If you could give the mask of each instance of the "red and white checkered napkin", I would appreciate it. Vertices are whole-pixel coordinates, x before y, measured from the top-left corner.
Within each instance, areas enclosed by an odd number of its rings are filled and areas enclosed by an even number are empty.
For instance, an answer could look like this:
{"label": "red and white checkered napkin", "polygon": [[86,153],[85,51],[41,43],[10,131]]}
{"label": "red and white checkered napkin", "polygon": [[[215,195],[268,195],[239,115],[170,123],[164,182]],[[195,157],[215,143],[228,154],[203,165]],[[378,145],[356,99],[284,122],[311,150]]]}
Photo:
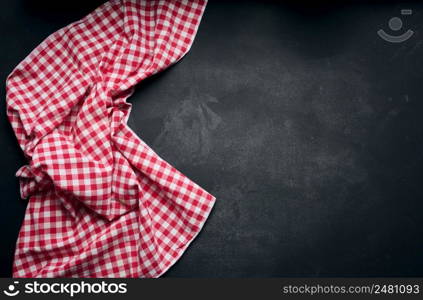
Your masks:
{"label": "red and white checkered napkin", "polygon": [[206,5],[206,0],[113,0],[104,4],[84,18],[52,34],[15,68],[7,79],[7,113],[20,145],[30,163],[18,170],[23,198],[30,198],[17,243],[13,275],[17,277],[158,277],[176,262],[201,229],[213,206],[215,198],[163,160],[126,125],[131,106],[126,100],[132,93],[135,84],[175,63],[187,53],[192,43]]}

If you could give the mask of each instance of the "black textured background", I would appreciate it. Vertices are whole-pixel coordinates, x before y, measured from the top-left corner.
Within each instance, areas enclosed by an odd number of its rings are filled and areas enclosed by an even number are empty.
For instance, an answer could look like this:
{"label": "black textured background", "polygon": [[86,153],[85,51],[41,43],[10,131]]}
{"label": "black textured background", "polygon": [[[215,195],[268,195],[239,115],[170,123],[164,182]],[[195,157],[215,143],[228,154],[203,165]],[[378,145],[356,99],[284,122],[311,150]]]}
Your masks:
{"label": "black textured background", "polygon": [[[212,1],[208,6],[191,52],[178,64],[161,74],[141,83],[130,100],[134,105],[129,125],[165,159],[217,197],[216,205],[202,232],[180,260],[165,276],[174,277],[264,277],[287,276],[423,276],[423,82],[423,2],[317,1],[311,6],[305,2],[251,1]],[[14,67],[49,34],[88,13],[103,1],[60,1],[2,0],[0,4],[0,77],[3,83]],[[5,84],[0,88],[0,172],[0,276],[10,276],[14,248],[26,202],[19,199],[18,183],[13,174],[25,162],[5,116]],[[378,37],[375,32],[381,28],[389,32],[387,21],[394,16],[399,16],[402,8],[413,8],[413,16],[403,16],[404,28],[415,30],[414,37],[401,44],[389,44]]]}

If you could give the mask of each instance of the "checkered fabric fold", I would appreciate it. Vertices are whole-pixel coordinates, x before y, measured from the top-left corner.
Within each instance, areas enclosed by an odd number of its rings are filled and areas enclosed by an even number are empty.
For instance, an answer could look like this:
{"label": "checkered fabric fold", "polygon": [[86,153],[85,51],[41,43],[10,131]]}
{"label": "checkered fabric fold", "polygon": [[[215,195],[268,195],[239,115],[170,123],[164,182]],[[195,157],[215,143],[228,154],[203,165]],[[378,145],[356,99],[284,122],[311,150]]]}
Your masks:
{"label": "checkered fabric fold", "polygon": [[14,277],[158,277],[176,262],[201,229],[215,203],[215,198],[162,159],[127,126],[131,105],[125,101],[133,93],[134,85],[180,60],[190,49],[206,5],[206,0],[113,0],[104,4],[82,19],[52,34],[30,53],[13,71],[7,79],[7,114],[19,143],[29,163],[18,170],[21,196],[29,199],[25,217],[17,241],[13,273]]}

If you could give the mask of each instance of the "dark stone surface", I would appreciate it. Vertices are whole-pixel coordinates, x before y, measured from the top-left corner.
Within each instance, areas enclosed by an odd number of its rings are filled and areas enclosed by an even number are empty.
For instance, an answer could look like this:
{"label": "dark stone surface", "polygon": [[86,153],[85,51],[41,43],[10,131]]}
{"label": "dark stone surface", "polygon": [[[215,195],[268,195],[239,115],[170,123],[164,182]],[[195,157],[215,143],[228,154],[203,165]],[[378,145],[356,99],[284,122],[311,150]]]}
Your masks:
{"label": "dark stone surface", "polygon": [[[217,197],[216,205],[202,232],[180,260],[165,276],[174,277],[264,277],[287,276],[423,276],[423,192],[422,188],[423,156],[423,97],[422,82],[423,52],[422,21],[423,3],[390,2],[383,4],[359,1],[320,2],[313,5],[255,1],[210,1],[191,52],[179,63],[167,71],[141,83],[129,101],[134,105],[129,125],[165,159]],[[24,57],[49,34],[88,13],[101,1],[77,1],[64,6],[52,1],[28,1],[8,0],[0,3],[1,75],[2,81]],[[14,173],[25,162],[5,116],[4,85],[1,89],[1,179],[0,224],[2,231],[0,247],[0,276],[10,276],[14,247],[26,204],[19,199],[18,186]],[[379,38],[375,32],[381,28],[390,33],[387,21],[394,16],[402,17],[404,28],[416,31],[411,39],[401,44],[390,44]],[[413,8],[412,16],[400,16],[401,8]]]}

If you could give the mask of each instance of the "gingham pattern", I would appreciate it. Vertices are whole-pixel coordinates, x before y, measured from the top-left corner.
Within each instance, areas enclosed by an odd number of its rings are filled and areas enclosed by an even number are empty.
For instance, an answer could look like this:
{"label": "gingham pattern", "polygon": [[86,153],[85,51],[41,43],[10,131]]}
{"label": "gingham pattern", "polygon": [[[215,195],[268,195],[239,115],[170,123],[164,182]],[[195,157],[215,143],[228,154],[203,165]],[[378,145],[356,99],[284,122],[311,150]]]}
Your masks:
{"label": "gingham pattern", "polygon": [[126,125],[131,106],[126,100],[132,93],[135,84],[181,59],[189,51],[206,4],[206,0],[147,0],[143,1],[113,0],[104,4],[84,18],[52,34],[35,49],[9,75],[7,82],[7,115],[29,163],[18,170],[21,196],[29,199],[26,215],[18,238],[14,263],[13,277],[157,277],[164,273],[182,254],[201,229],[216,199],[164,161]]}

